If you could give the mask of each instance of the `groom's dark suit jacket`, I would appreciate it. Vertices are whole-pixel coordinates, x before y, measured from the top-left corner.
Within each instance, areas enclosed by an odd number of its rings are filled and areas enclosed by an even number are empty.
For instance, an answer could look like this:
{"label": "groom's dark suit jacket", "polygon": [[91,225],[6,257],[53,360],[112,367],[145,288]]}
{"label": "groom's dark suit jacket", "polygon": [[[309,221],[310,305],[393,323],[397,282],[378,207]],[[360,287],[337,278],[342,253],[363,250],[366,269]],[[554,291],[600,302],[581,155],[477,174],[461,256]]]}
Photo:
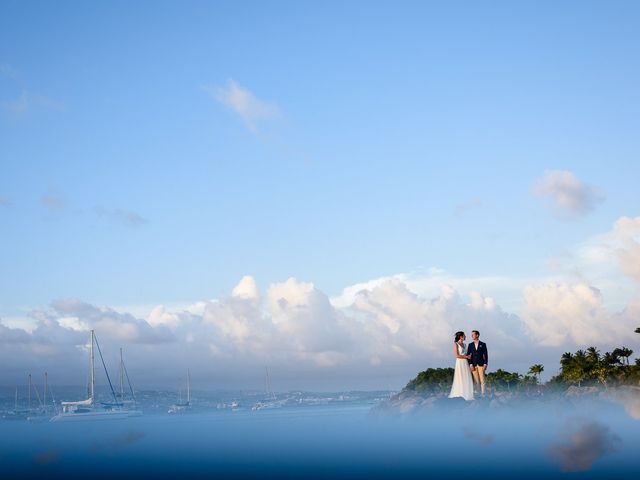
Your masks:
{"label": "groom's dark suit jacket", "polygon": [[480,365],[480,366],[488,364],[488,352],[487,347],[485,343],[479,340],[477,350],[474,342],[469,343],[467,350],[467,355],[471,355],[471,358],[468,360],[470,364],[475,366]]}

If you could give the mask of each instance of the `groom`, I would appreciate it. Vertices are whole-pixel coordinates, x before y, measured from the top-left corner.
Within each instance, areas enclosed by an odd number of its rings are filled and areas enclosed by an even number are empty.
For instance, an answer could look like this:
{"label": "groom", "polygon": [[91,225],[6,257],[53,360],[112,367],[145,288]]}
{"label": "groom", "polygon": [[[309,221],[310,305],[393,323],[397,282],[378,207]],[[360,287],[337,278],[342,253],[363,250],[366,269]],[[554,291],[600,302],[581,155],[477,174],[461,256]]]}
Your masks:
{"label": "groom", "polygon": [[486,344],[483,342],[479,341],[480,332],[476,330],[472,330],[471,337],[472,335],[472,342],[468,344],[467,355],[471,356],[468,361],[475,383],[480,385],[482,395],[484,398],[485,392],[485,372],[488,366],[488,352]]}

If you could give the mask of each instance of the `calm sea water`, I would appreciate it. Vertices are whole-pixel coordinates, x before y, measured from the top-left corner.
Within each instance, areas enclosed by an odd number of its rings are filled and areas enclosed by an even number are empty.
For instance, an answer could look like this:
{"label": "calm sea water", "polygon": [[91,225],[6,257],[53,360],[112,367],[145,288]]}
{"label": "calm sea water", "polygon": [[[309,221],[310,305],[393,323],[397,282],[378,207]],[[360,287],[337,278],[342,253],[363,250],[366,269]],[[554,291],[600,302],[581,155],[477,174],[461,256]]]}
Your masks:
{"label": "calm sea water", "polygon": [[621,405],[596,403],[574,406],[548,404],[517,408],[493,409],[479,403],[475,408],[437,408],[421,415],[393,417],[369,415],[371,404],[325,405],[304,408],[288,407],[270,410],[214,410],[176,415],[156,413],[126,420],[76,423],[40,423],[0,421],[0,469],[3,478],[172,478],[176,477],[207,478],[459,478],[478,475],[490,478],[538,477],[555,478],[605,478],[615,474],[636,475],[640,472],[640,421],[631,418]]}

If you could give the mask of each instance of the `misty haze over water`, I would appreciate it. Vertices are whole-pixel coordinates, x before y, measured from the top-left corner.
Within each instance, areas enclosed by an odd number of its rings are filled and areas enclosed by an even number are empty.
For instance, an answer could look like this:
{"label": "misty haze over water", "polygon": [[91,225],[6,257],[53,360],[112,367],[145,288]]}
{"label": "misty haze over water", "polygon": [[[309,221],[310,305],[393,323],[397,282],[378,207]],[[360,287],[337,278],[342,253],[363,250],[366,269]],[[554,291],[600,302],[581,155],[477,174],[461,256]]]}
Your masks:
{"label": "misty haze over water", "polygon": [[596,400],[533,402],[523,399],[521,406],[493,408],[487,399],[470,402],[444,399],[436,406],[419,414],[404,415],[377,407],[390,392],[351,392],[317,394],[298,392],[276,395],[280,408],[251,409],[265,393],[222,392],[196,392],[193,411],[169,416],[164,408],[175,399],[175,392],[147,392],[142,396],[146,415],[142,417],[102,422],[82,422],[65,424],[0,421],[0,466],[12,478],[122,478],[172,478],[179,475],[195,478],[453,478],[476,471],[489,478],[535,477],[541,475],[552,478],[601,478],[615,474],[630,474],[640,469],[640,460],[636,455],[640,434],[639,422],[625,404]]}

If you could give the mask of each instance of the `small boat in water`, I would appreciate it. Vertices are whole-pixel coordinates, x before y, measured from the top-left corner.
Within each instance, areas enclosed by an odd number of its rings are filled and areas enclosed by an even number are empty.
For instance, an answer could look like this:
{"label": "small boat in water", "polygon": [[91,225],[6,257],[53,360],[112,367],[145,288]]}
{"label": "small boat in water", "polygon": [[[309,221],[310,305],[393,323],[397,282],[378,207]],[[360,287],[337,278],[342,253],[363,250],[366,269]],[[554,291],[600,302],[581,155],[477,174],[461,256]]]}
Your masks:
{"label": "small boat in water", "polygon": [[[15,394],[15,400],[14,409],[5,413],[2,418],[6,420],[26,420],[34,422],[44,420],[48,420],[51,416],[55,406],[47,405],[47,393],[48,389],[47,376],[47,372],[44,375],[44,398],[41,398],[37,386],[33,383],[31,374],[28,375],[28,395],[27,408],[18,409],[18,387],[16,387]],[[32,404],[32,391],[35,392],[38,403],[35,408]]]}
{"label": "small boat in water", "polygon": [[[52,422],[86,421],[89,420],[106,420],[123,419],[142,415],[142,412],[136,408],[130,408],[125,405],[123,401],[119,401],[114,389],[103,359],[99,345],[94,331],[91,329],[90,354],[90,376],[88,388],[88,398],[80,401],[75,401],[61,402],[62,412],[52,418]],[[96,346],[101,359],[114,401],[97,405],[95,401],[95,377],[94,354],[94,345]],[[121,355],[121,372],[123,371],[122,354]],[[123,389],[121,380],[121,394]]]}
{"label": "small boat in water", "polygon": [[15,394],[15,400],[14,409],[5,413],[3,416],[3,420],[26,420],[30,413],[30,409],[18,409],[18,387],[16,387]]}
{"label": "small boat in water", "polygon": [[185,411],[190,409],[191,405],[190,390],[190,373],[188,369],[187,376],[187,399],[186,403],[182,403],[182,390],[179,390],[179,402],[172,404],[169,408],[167,413],[172,414],[181,413]]}
{"label": "small boat in water", "polygon": [[256,402],[252,407],[253,411],[259,410],[279,408],[283,407],[286,402],[286,399],[282,399],[278,400],[274,392],[271,387],[269,372],[267,367],[265,367],[265,400]]}

